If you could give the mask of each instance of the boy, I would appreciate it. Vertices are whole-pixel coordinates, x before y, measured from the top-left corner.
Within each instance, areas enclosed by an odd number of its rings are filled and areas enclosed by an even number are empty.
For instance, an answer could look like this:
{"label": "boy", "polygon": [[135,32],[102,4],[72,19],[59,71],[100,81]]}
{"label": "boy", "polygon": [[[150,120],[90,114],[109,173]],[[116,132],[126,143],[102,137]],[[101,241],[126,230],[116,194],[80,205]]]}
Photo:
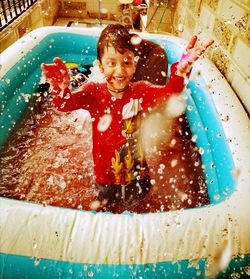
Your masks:
{"label": "boy", "polygon": [[202,47],[194,47],[197,38],[193,37],[187,49],[187,53],[183,55],[180,62],[172,65],[169,81],[165,86],[156,86],[144,81],[131,82],[136,69],[137,62],[132,38],[125,32],[123,26],[117,24],[107,26],[100,35],[97,47],[98,61],[100,69],[106,77],[106,83],[87,82],[74,92],[70,92],[69,86],[69,78],[65,64],[58,58],[54,58],[54,65],[41,65],[43,74],[52,87],[53,101],[57,109],[64,111],[69,111],[79,109],[85,109],[89,111],[93,121],[92,125],[93,137],[93,152],[95,181],[99,199],[110,203],[144,196],[152,188],[141,142],[140,127],[142,117],[154,107],[166,102],[169,96],[181,93],[184,87],[184,80],[183,76],[188,74],[191,70],[192,65],[213,41],[209,42]]}

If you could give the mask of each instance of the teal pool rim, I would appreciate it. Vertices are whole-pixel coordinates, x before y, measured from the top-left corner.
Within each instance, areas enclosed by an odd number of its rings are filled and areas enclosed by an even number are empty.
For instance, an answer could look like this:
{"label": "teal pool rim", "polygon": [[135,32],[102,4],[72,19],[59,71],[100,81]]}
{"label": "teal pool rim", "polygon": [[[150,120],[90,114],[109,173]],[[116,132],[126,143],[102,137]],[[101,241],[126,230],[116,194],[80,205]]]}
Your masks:
{"label": "teal pool rim", "polygon": [[[138,264],[119,264],[115,265],[76,263],[77,262],[60,261],[49,259],[42,259],[34,257],[15,255],[0,253],[0,277],[5,279],[16,278],[17,274],[19,279],[26,278],[46,279],[49,278],[107,278],[155,278],[159,279],[164,278],[206,278],[206,271],[207,259],[187,260],[179,260],[171,262],[165,262]],[[246,268],[249,268],[250,254],[246,254],[232,258],[225,270],[219,272],[214,278],[229,278],[233,274],[240,274],[242,278],[248,278]]]}

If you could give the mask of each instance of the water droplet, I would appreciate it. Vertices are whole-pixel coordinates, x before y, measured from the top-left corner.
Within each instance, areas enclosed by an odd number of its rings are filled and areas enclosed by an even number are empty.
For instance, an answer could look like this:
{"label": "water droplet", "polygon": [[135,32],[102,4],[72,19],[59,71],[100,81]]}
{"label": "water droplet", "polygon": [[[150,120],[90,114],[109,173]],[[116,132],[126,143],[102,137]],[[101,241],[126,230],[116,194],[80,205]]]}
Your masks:
{"label": "water droplet", "polygon": [[165,169],[165,165],[164,164],[160,164],[160,167],[162,170]]}
{"label": "water droplet", "polygon": [[176,139],[172,139],[170,143],[170,147],[173,147],[176,143],[177,142]]}
{"label": "water droplet", "polygon": [[184,25],[181,23],[179,23],[177,28],[179,32],[183,32],[184,30]]}
{"label": "water droplet", "polygon": [[46,201],[42,201],[42,204],[45,208],[47,206],[47,202]]}
{"label": "water droplet", "polygon": [[202,155],[204,154],[204,150],[201,146],[199,149],[199,154]]}
{"label": "water droplet", "polygon": [[106,131],[109,127],[111,123],[112,119],[112,118],[110,114],[107,114],[103,115],[100,119],[98,123],[98,126],[97,127],[100,132],[102,132]]}
{"label": "water droplet", "polygon": [[221,199],[220,198],[220,196],[221,195],[218,194],[214,195],[214,199],[217,200]]}
{"label": "water droplet", "polygon": [[34,266],[38,266],[40,262],[40,259],[39,258],[35,258],[34,265]]}
{"label": "water droplet", "polygon": [[90,205],[90,209],[95,211],[96,210],[100,207],[101,203],[100,205],[100,201],[96,200],[95,200],[91,202]]}
{"label": "water droplet", "polygon": [[192,136],[191,140],[193,141],[191,142],[196,142],[198,136],[197,135],[193,135],[195,136]]}
{"label": "water droplet", "polygon": [[25,102],[28,103],[31,96],[32,95],[28,94],[21,93],[21,95],[24,99]]}
{"label": "water droplet", "polygon": [[140,36],[136,35],[133,35],[130,40],[131,44],[134,45],[139,45],[141,43],[142,39],[141,40]]}
{"label": "water droplet", "polygon": [[229,116],[227,114],[222,120],[222,121],[227,122],[229,120]]}
{"label": "water droplet", "polygon": [[151,179],[150,181],[151,185],[155,185],[156,183],[155,179]]}
{"label": "water droplet", "polygon": [[172,168],[176,166],[178,162],[176,159],[173,159],[171,162],[171,166]]}
{"label": "water droplet", "polygon": [[91,277],[91,279],[94,275],[93,271],[89,271],[88,273],[88,277]]}
{"label": "water droplet", "polygon": [[160,167],[158,170],[158,174],[162,174],[163,172],[163,171]]}
{"label": "water droplet", "polygon": [[166,77],[167,76],[165,71],[161,71],[161,75],[164,77]]}
{"label": "water droplet", "polygon": [[211,168],[215,168],[215,164],[213,163],[211,163],[210,166]]}
{"label": "water droplet", "polygon": [[178,194],[180,195],[179,196],[182,202],[185,202],[183,201],[187,200],[188,196],[186,193],[182,192]]}

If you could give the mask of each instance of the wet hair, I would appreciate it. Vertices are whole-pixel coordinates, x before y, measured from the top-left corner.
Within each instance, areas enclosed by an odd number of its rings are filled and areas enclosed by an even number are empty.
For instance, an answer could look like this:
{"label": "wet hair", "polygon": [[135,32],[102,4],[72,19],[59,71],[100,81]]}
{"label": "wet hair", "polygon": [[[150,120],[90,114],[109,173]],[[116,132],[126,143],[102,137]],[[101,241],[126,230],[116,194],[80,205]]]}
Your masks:
{"label": "wet hair", "polygon": [[108,47],[114,47],[118,52],[122,54],[127,50],[132,51],[134,54],[135,50],[134,47],[131,42],[131,36],[128,31],[123,25],[119,24],[111,24],[106,27],[102,31],[98,41],[97,48],[97,57],[100,62],[104,52],[105,48]]}

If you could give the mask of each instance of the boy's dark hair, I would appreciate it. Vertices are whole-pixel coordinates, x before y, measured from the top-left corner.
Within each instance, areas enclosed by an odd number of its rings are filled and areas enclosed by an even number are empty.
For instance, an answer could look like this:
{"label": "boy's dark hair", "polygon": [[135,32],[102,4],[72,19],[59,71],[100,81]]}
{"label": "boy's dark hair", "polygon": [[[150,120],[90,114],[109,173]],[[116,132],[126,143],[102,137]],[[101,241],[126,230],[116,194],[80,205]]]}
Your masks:
{"label": "boy's dark hair", "polygon": [[125,51],[127,49],[133,52],[135,51],[135,50],[131,42],[131,36],[128,31],[123,25],[119,24],[111,24],[106,27],[102,31],[98,41],[97,48],[97,57],[100,62],[103,55],[105,47],[114,47],[119,53],[123,54]]}

